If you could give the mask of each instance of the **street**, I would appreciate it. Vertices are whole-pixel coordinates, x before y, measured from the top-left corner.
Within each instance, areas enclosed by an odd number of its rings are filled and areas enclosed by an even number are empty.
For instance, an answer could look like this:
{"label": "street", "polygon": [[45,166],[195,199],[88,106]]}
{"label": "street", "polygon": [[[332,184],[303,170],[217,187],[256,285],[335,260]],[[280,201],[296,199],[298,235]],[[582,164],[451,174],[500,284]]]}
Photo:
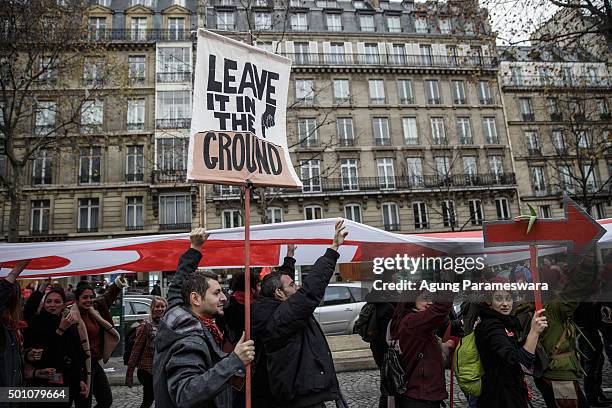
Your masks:
{"label": "street", "polygon": [[[341,387],[348,402],[351,408],[372,408],[378,406],[379,388],[379,373],[375,370],[369,370],[365,371],[345,372],[338,373],[338,377]],[[113,407],[122,408],[138,407],[142,399],[141,388],[139,387],[130,388],[123,386],[116,386],[112,388],[114,400]],[[612,368],[606,360],[603,376],[603,389],[610,394],[612,391]],[[466,399],[455,383],[455,407],[467,407]],[[534,389],[534,399],[532,402],[534,408],[546,408],[546,407],[536,388],[531,385]],[[449,379],[449,373],[447,370],[447,390],[450,390]],[[327,404],[328,408],[332,408],[334,404]]]}

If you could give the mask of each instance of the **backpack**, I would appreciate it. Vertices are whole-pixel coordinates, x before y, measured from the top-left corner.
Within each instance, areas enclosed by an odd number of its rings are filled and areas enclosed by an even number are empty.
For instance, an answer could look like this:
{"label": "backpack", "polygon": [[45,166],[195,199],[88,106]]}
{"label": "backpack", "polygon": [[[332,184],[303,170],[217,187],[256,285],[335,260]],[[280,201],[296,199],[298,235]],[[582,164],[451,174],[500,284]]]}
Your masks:
{"label": "backpack", "polygon": [[391,322],[388,323],[386,334],[387,347],[385,351],[381,368],[381,376],[380,381],[387,393],[392,396],[403,395],[407,390],[407,381],[408,377],[403,368],[400,361],[401,353],[401,349],[399,345],[399,340],[391,338],[390,330]]}
{"label": "backpack", "polygon": [[141,322],[139,326],[132,330],[130,334],[126,339],[124,346],[123,360],[124,364],[124,365],[128,365],[132,352],[136,337],[137,332],[139,327],[143,324],[148,324],[145,322]]}
{"label": "backpack", "polygon": [[354,325],[353,332],[355,334],[359,334],[363,341],[370,343],[372,339],[377,333],[376,308],[375,303],[366,303],[361,310],[358,318]]}
{"label": "backpack", "polygon": [[480,396],[482,391],[482,379],[484,375],[484,371],[478,350],[476,344],[475,332],[473,332],[462,338],[455,350],[453,357],[454,369],[454,373],[457,379],[458,384],[464,393],[474,396]]}

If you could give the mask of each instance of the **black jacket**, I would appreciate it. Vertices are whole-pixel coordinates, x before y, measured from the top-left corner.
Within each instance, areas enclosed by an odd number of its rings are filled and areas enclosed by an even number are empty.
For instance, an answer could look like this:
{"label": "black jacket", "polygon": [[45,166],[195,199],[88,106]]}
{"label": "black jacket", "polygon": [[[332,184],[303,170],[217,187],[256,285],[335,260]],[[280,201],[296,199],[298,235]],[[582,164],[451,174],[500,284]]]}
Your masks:
{"label": "black jacket", "polygon": [[[53,315],[42,309],[40,313],[31,318],[24,332],[24,348],[26,352],[32,348],[42,348],[43,352],[40,360],[28,363],[35,369],[55,368],[57,372],[62,373],[64,380],[64,386],[78,386],[80,381],[86,382],[86,368],[85,363],[86,357],[80,343],[80,338],[75,324],[65,331],[63,335],[58,335],[56,331],[61,319],[61,315]],[[32,385],[46,386],[51,384],[47,380],[39,379],[32,379]]]}
{"label": "black jacket", "polygon": [[513,316],[506,316],[487,307],[482,307],[480,311],[481,322],[475,328],[476,343],[484,369],[482,393],[478,400],[478,407],[488,408],[492,407],[499,408],[524,408],[528,406],[527,395],[527,389],[524,382],[524,374],[520,363],[519,348],[517,341],[519,326],[518,320]]}
{"label": "black jacket", "polygon": [[303,286],[293,295],[283,302],[272,298],[261,298],[252,305],[253,335],[258,353],[253,382],[254,407],[289,407],[296,408],[308,406],[327,401],[333,401],[339,398],[339,387],[329,347],[320,326],[313,317],[313,312],[320,303],[334,271],[339,254],[330,248],[317,260],[311,273],[304,279]]}
{"label": "black jacket", "polygon": [[232,406],[232,390],[229,381],[232,376],[244,376],[245,369],[244,365],[235,353],[227,354],[222,351],[209,331],[181,300],[181,289],[184,279],[196,269],[202,255],[196,250],[190,249],[181,256],[176,274],[168,291],[168,309],[161,322],[155,340],[155,352],[153,368],[153,385],[156,405],[161,407],[200,408],[224,408]]}
{"label": "black jacket", "polygon": [[2,317],[6,307],[6,303],[14,289],[14,284],[9,283],[4,279],[0,279],[0,387],[11,387],[22,386],[22,358],[20,349],[20,345],[17,339],[16,332],[3,321]]}

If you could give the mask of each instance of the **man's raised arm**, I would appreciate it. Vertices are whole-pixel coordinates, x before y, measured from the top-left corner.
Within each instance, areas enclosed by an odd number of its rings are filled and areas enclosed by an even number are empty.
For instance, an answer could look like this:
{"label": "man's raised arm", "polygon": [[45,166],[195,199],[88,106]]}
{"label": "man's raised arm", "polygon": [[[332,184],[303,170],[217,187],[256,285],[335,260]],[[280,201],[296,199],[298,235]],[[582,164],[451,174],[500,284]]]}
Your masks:
{"label": "man's raised arm", "polygon": [[172,280],[167,294],[168,302],[168,309],[169,309],[175,306],[181,306],[183,303],[181,295],[182,284],[187,276],[195,271],[202,257],[201,251],[204,244],[209,235],[204,228],[197,228],[190,232],[189,238],[192,246],[184,253],[180,257],[176,273]]}

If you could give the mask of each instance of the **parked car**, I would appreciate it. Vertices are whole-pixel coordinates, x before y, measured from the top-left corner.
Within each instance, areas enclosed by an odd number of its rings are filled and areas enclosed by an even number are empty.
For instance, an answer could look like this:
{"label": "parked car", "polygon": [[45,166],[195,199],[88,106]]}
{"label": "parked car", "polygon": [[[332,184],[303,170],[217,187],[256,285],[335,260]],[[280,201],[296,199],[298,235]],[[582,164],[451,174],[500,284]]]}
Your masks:
{"label": "parked car", "polygon": [[130,294],[124,296],[124,338],[127,339],[133,330],[135,330],[141,322],[148,318],[151,303],[154,296],[150,295],[128,295]]}
{"label": "parked car", "polygon": [[359,316],[361,309],[365,304],[365,297],[368,293],[368,289],[363,287],[360,282],[354,282],[352,283],[333,283],[328,285],[321,305],[315,309],[314,316],[321,326],[325,335],[331,335],[352,334],[354,325]]}

